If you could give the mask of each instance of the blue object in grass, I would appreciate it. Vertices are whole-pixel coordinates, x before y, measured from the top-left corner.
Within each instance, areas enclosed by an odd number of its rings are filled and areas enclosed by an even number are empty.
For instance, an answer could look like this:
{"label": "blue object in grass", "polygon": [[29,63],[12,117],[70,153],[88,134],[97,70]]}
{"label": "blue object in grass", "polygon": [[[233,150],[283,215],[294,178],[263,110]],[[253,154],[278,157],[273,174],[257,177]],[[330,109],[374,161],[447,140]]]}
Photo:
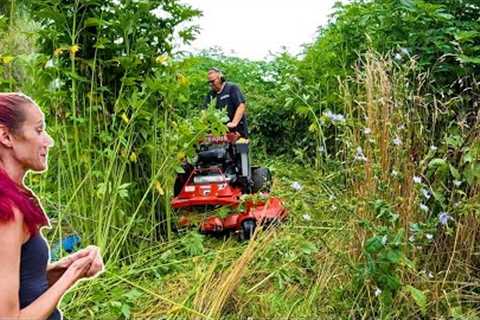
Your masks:
{"label": "blue object in grass", "polygon": [[57,261],[60,257],[61,253],[61,249],[68,253],[72,253],[73,252],[79,247],[81,240],[79,236],[75,234],[74,234],[66,236],[63,240],[62,240],[55,244],[52,248],[51,253],[52,259],[53,261]]}

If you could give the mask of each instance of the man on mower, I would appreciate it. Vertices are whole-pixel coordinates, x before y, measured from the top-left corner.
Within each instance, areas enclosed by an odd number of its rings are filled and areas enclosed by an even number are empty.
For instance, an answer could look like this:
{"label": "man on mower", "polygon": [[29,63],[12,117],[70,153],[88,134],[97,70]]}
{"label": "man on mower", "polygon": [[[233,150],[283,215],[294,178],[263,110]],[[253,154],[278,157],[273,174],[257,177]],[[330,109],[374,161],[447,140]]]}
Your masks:
{"label": "man on mower", "polygon": [[205,107],[215,99],[217,108],[222,109],[226,107],[229,119],[227,125],[230,130],[239,133],[242,137],[247,138],[248,136],[247,121],[245,111],[246,111],[245,98],[237,85],[230,82],[227,82],[221,71],[217,68],[212,67],[208,71],[208,80],[211,90],[205,98]]}

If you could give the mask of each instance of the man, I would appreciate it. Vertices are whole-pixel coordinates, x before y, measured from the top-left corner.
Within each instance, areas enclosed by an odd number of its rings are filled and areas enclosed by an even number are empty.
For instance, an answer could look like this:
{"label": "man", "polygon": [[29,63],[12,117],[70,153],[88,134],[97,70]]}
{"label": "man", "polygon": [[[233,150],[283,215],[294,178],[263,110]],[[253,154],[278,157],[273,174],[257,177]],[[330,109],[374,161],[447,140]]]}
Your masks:
{"label": "man", "polygon": [[208,80],[211,90],[208,94],[205,100],[205,107],[215,99],[217,108],[222,109],[226,107],[229,119],[227,126],[230,130],[238,132],[242,137],[247,138],[248,136],[247,121],[245,111],[246,111],[245,98],[237,85],[226,81],[221,71],[217,68],[210,68],[208,71]]}

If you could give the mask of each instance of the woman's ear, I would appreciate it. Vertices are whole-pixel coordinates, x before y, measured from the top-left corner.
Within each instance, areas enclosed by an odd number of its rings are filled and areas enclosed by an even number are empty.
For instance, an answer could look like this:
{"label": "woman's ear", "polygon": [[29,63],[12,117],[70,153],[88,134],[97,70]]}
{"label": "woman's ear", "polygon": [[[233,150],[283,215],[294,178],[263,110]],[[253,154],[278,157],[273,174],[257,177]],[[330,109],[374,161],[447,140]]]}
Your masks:
{"label": "woman's ear", "polygon": [[0,124],[0,145],[1,145],[6,148],[12,148],[13,146],[13,144],[11,132],[7,126]]}

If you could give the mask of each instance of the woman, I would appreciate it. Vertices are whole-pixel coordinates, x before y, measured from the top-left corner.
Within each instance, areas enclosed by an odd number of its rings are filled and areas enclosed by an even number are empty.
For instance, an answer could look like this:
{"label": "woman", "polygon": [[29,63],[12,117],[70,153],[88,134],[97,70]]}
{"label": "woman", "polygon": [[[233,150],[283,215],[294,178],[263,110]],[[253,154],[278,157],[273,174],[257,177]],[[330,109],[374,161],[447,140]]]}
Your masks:
{"label": "woman", "polygon": [[32,99],[20,93],[2,93],[0,97],[0,319],[61,319],[62,317],[57,307],[63,295],[81,279],[95,276],[103,270],[103,264],[98,248],[90,246],[53,264],[49,262],[49,248],[40,232],[41,227],[48,225],[48,219],[35,195],[24,184],[24,177],[29,170],[40,172],[47,170],[47,156],[49,148],[53,146],[53,139],[46,133],[44,115]]}

